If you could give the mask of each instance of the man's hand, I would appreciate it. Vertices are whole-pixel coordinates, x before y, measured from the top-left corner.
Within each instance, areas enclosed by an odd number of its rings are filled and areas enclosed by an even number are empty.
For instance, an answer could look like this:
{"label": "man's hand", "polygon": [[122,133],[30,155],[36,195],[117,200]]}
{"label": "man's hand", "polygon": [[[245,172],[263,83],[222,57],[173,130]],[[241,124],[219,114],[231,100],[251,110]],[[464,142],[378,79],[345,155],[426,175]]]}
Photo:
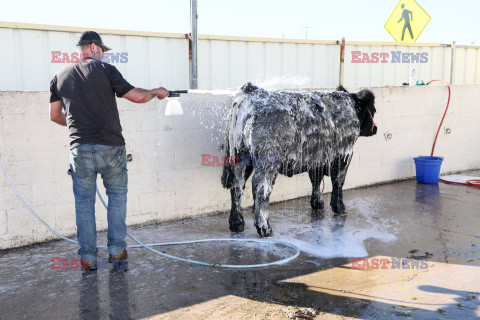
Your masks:
{"label": "man's hand", "polygon": [[169,96],[169,91],[162,87],[160,87],[156,89],[157,91],[157,98],[161,100],[162,99],[163,99]]}
{"label": "man's hand", "polygon": [[123,98],[125,98],[133,102],[138,103],[145,103],[149,101],[153,98],[156,97],[159,99],[164,99],[164,98],[169,96],[169,92],[165,88],[161,87],[150,90],[148,90],[140,88],[135,88],[129,91],[125,94],[124,93]]}

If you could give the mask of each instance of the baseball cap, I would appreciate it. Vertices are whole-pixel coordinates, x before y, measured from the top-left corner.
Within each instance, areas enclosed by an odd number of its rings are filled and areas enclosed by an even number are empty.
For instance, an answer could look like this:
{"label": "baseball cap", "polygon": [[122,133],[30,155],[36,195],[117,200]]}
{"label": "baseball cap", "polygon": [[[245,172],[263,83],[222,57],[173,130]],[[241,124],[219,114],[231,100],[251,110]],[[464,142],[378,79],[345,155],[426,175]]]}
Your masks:
{"label": "baseball cap", "polygon": [[94,43],[101,47],[102,48],[104,52],[111,50],[108,46],[104,45],[101,38],[99,34],[93,31],[85,31],[81,33],[77,39],[76,46],[79,46],[86,45]]}

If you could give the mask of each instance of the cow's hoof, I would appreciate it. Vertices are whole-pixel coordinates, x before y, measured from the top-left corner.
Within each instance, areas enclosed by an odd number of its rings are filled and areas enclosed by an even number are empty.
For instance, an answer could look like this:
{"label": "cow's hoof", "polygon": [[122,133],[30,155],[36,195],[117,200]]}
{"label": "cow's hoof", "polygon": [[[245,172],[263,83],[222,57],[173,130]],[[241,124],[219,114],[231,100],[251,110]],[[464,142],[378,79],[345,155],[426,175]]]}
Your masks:
{"label": "cow's hoof", "polygon": [[273,230],[269,227],[261,227],[263,228],[256,227],[257,229],[258,234],[262,237],[272,237],[273,235]]}
{"label": "cow's hoof", "polygon": [[322,209],[312,209],[311,216],[311,218],[312,222],[321,220],[325,218],[325,211]]}
{"label": "cow's hoof", "polygon": [[229,228],[231,232],[242,232],[244,231],[244,227],[245,223],[243,222],[239,222],[241,223],[230,223]]}
{"label": "cow's hoof", "polygon": [[332,211],[336,214],[344,214],[346,213],[346,209],[344,203],[334,203],[336,204],[331,204]]}
{"label": "cow's hoof", "polygon": [[324,208],[324,201],[319,199],[316,200],[312,199],[311,201],[311,205],[312,209],[319,210],[325,209]]}

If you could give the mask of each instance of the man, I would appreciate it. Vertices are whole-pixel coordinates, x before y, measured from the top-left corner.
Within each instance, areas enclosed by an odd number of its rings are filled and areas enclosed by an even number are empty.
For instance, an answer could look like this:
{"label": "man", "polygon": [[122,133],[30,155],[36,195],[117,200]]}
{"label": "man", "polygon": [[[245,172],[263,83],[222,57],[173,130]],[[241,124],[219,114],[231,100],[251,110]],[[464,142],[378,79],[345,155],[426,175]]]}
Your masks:
{"label": "man", "polygon": [[80,61],[64,68],[53,77],[50,86],[50,119],[58,124],[68,127],[71,139],[70,164],[69,174],[72,176],[75,201],[77,236],[80,247],[78,253],[81,257],[83,268],[89,270],[96,270],[97,257],[95,211],[96,185],[97,173],[101,175],[108,198],[108,240],[109,262],[113,263],[113,268],[126,270],[128,266],[125,237],[127,229],[126,224],[127,184],[128,180],[126,162],[125,141],[123,137],[115,96],[125,98],[136,103],[145,103],[155,97],[162,100],[170,94],[162,87],[150,90],[135,88],[125,80],[115,66],[102,62],[104,52],[112,49],[103,44],[101,37],[95,31],[85,31],[78,37],[76,45],[80,55]]}

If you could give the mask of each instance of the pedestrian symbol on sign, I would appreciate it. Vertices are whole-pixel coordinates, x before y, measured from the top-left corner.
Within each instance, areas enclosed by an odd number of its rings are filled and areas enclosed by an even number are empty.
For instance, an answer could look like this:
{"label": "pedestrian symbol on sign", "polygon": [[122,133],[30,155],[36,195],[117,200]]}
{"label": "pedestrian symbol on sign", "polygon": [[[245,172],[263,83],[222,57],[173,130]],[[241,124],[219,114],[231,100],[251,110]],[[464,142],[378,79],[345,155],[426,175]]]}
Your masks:
{"label": "pedestrian symbol on sign", "polygon": [[416,42],[418,38],[431,19],[431,18],[421,6],[414,0],[400,0],[390,17],[385,24],[385,28],[397,42]]}
{"label": "pedestrian symbol on sign", "polygon": [[412,30],[410,23],[410,20],[413,20],[413,13],[405,8],[405,4],[403,4],[402,3],[401,8],[405,10],[403,10],[401,19],[397,22],[399,23],[403,20],[405,20],[405,22],[402,33],[402,42],[404,39],[405,30],[408,28],[410,35],[412,39],[414,38]]}

